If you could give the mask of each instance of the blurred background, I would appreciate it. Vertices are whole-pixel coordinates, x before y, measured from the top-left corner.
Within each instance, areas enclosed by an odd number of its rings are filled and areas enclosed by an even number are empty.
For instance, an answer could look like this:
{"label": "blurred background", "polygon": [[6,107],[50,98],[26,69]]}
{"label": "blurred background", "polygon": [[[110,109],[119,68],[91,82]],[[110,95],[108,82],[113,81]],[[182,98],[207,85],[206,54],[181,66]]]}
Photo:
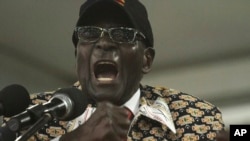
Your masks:
{"label": "blurred background", "polygon": [[[243,124],[250,123],[250,27],[250,1],[246,0],[223,0],[219,1],[215,0],[203,1],[192,0],[186,1],[164,0],[141,0],[145,5],[148,11],[154,34],[155,42],[156,56],[152,71],[144,78],[143,83],[158,86],[163,86],[176,89],[199,97],[205,99],[218,106],[221,110],[227,127],[231,124]],[[8,0],[0,0],[0,87],[1,89],[11,84],[18,84],[22,85],[31,93],[52,90],[61,87],[65,87],[73,84],[76,80],[75,67],[74,48],[71,40],[72,32],[78,17],[79,8],[84,0],[24,0],[20,1]]]}

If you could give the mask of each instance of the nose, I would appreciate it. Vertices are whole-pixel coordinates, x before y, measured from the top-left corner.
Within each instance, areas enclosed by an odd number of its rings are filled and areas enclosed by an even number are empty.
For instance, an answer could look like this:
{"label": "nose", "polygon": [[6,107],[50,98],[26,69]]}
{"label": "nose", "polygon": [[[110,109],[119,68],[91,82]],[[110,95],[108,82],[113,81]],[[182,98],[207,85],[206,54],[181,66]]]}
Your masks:
{"label": "nose", "polygon": [[107,32],[103,32],[101,37],[100,38],[96,43],[96,48],[106,50],[113,50],[117,48],[117,43],[116,43],[112,40]]}

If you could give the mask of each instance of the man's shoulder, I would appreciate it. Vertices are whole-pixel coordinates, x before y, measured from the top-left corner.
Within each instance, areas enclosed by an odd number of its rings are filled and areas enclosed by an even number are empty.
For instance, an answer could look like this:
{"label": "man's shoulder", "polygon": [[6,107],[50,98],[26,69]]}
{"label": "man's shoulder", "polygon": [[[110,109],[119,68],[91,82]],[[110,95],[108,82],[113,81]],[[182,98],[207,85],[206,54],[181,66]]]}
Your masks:
{"label": "man's shoulder", "polygon": [[158,96],[164,97],[172,95],[177,95],[183,92],[180,91],[175,89],[174,89],[166,87],[160,86],[155,86],[145,85],[141,85],[141,90],[143,93],[150,94],[150,93],[156,95],[160,95]]}
{"label": "man's shoulder", "polygon": [[[31,105],[36,104],[41,104],[46,102],[51,99],[52,96],[53,98],[54,93],[60,89],[64,88],[66,87],[61,87],[57,88],[50,90],[40,92],[36,92],[31,94],[30,93]],[[79,81],[77,81],[73,84],[68,86],[69,87],[74,87],[80,89],[81,89],[81,87]]]}
{"label": "man's shoulder", "polygon": [[183,92],[179,90],[167,87],[159,86],[141,85],[141,90],[144,97],[155,97],[155,99],[159,97],[161,97],[169,104],[174,104],[174,103],[178,105],[184,103],[191,104],[189,103],[194,104],[197,106],[205,106],[212,108],[216,107],[216,106],[206,100],[203,99],[193,95]]}
{"label": "man's shoulder", "polygon": [[145,85],[141,87],[142,95],[149,101],[152,103],[160,97],[161,98],[166,102],[172,114],[172,115],[177,123],[175,124],[179,124],[182,120],[187,118],[193,121],[199,118],[202,122],[202,120],[206,121],[211,118],[215,120],[214,124],[220,123],[221,127],[225,127],[224,126],[222,118],[222,114],[219,108],[215,105],[211,103],[206,100],[200,98],[174,89],[163,87],[156,87]]}
{"label": "man's shoulder", "polygon": [[31,104],[41,104],[48,101],[53,95],[56,90],[61,89],[59,88],[57,89],[56,89],[49,91],[38,92],[30,94]]}

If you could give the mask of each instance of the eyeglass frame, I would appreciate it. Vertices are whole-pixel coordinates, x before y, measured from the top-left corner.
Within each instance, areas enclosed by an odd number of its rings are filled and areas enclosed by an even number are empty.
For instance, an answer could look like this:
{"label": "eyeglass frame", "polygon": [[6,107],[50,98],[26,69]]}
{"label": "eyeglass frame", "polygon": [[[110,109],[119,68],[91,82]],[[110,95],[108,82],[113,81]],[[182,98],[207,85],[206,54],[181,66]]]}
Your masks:
{"label": "eyeglass frame", "polygon": [[[132,44],[135,42],[137,35],[139,35],[144,39],[142,40],[146,40],[146,36],[141,32],[133,28],[125,27],[117,27],[105,28],[94,26],[77,26],[79,27],[75,27],[74,32],[75,30],[75,36],[77,36],[79,40],[83,40],[81,41],[88,43],[93,43],[97,41],[105,35],[104,32],[108,33],[110,39],[114,42],[121,44],[125,43]],[[111,34],[111,31],[115,29],[125,29],[132,30],[134,32],[133,39],[131,41],[127,42],[123,42],[117,41],[114,39],[113,38]],[[98,38],[92,41],[88,41],[80,38],[79,34],[79,30],[82,28],[96,28],[100,30],[101,32]]]}

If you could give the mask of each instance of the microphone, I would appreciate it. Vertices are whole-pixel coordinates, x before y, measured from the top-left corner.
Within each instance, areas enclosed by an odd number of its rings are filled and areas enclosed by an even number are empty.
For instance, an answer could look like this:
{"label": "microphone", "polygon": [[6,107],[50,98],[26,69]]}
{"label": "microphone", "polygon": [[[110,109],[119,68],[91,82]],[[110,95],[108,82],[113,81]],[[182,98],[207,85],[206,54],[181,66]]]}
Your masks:
{"label": "microphone", "polygon": [[87,99],[87,97],[83,92],[76,88],[62,88],[64,89],[59,89],[59,90],[55,92],[54,96],[46,103],[44,105],[46,108],[44,112],[46,113],[50,113],[53,115],[51,116],[60,120],[67,121],[72,120],[77,117],[81,115],[85,110],[88,104]]}
{"label": "microphone", "polygon": [[8,121],[6,125],[8,126],[11,131],[16,132],[28,126],[33,124],[38,120],[45,114],[49,113],[53,119],[54,118],[65,121],[67,121],[71,120],[81,115],[85,110],[87,106],[87,98],[79,89],[75,88],[62,88],[55,92],[54,93],[53,97],[47,102],[43,104],[40,104],[29,107],[27,110],[13,117]]}
{"label": "microphone", "polygon": [[30,99],[28,91],[22,86],[17,84],[13,84],[3,88],[0,92],[0,116],[4,116],[9,117],[13,116],[23,111],[28,107],[30,103]]}
{"label": "microphone", "polygon": [[13,133],[8,127],[0,127],[0,141],[14,141],[16,139],[16,135],[14,131]]}

